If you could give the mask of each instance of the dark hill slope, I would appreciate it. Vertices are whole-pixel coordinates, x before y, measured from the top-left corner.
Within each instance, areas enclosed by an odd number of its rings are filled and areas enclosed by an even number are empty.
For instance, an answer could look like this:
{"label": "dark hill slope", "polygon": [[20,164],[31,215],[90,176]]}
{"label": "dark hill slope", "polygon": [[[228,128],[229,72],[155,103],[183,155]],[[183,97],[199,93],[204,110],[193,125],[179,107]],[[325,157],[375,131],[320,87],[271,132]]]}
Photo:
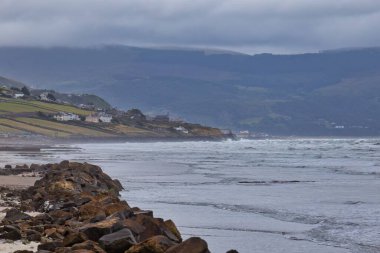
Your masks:
{"label": "dark hill slope", "polygon": [[278,55],[264,54],[252,56],[241,54],[207,52],[194,50],[166,49],[149,49],[115,46],[96,48],[0,48],[0,64],[1,74],[44,88],[51,88],[61,91],[92,93],[100,95],[120,108],[138,107],[149,112],[169,112],[183,116],[188,120],[223,127],[269,132],[273,134],[296,135],[380,135],[380,49],[376,48],[348,50],[325,51],[320,53],[293,55]]}

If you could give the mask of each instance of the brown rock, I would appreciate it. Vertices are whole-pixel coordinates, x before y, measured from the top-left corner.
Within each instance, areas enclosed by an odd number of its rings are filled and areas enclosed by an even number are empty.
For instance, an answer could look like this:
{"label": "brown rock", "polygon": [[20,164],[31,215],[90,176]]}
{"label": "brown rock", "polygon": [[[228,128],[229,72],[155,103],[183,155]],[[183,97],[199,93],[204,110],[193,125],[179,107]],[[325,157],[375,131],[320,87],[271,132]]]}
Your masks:
{"label": "brown rock", "polygon": [[164,236],[155,236],[145,241],[133,246],[124,253],[165,253],[167,249],[171,247],[177,245],[166,237]]}
{"label": "brown rock", "polygon": [[99,216],[106,217],[106,214],[104,210],[99,203],[93,202],[89,202],[89,203],[82,205],[79,209],[79,216],[81,221],[93,219],[95,217]]}
{"label": "brown rock", "polygon": [[0,228],[0,239],[13,240],[13,241],[22,239],[21,238],[21,233],[19,229],[14,226],[9,225],[3,226],[5,227]]}
{"label": "brown rock", "polygon": [[73,214],[71,212],[63,210],[54,210],[47,213],[54,219],[52,220],[61,219],[68,219],[72,218]]}
{"label": "brown rock", "polygon": [[35,230],[31,229],[27,229],[26,231],[25,229],[26,235],[26,237],[28,241],[40,241],[41,239],[41,233]]}
{"label": "brown rock", "polygon": [[83,249],[78,249],[80,250],[74,250],[69,253],[95,253],[95,251]]}
{"label": "brown rock", "polygon": [[[178,242],[182,242],[182,239],[175,225],[172,221],[167,222],[167,224],[163,221],[163,219],[159,218],[154,218],[153,220],[159,227],[161,231],[161,234],[166,236],[167,237],[171,240],[180,243]],[[172,229],[178,236],[171,232]],[[169,230],[169,227],[166,225],[168,224],[169,225],[171,226]]]}
{"label": "brown rock", "polygon": [[143,225],[139,224],[136,220],[132,219],[125,219],[123,222],[124,227],[128,228],[129,229],[136,235],[140,234],[141,233],[146,229]]}
{"label": "brown rock", "polygon": [[123,224],[120,220],[116,218],[111,218],[113,219],[109,219],[95,223],[91,223],[85,225],[79,229],[82,233],[86,235],[89,240],[98,241],[99,238],[103,236],[117,231],[123,228]]}
{"label": "brown rock", "polygon": [[61,248],[56,248],[54,252],[57,253],[72,253],[72,252],[71,248],[65,247],[59,247]]}
{"label": "brown rock", "polygon": [[27,214],[26,214],[15,208],[12,208],[6,212],[6,215],[4,219],[8,220],[9,221],[28,220],[32,217]]}
{"label": "brown rock", "polygon": [[44,232],[47,237],[49,237],[53,234],[56,233],[57,229],[53,227],[54,228],[49,228],[44,230],[46,231]]}
{"label": "brown rock", "polygon": [[63,244],[65,247],[69,247],[75,244],[81,243],[87,240],[87,238],[83,233],[77,232],[74,232],[67,234],[63,240]]}
{"label": "brown rock", "polygon": [[39,245],[38,246],[38,250],[44,250],[51,251],[55,251],[56,248],[63,247],[63,246],[62,242],[56,241],[52,241],[54,242],[49,242],[43,243]]}
{"label": "brown rock", "polygon": [[208,245],[205,241],[198,237],[192,237],[179,244],[168,249],[165,253],[210,253],[208,249]]}
{"label": "brown rock", "polygon": [[64,236],[63,235],[59,233],[57,228],[54,227],[52,228],[45,229],[45,232],[44,233],[46,237],[51,238],[55,240],[56,239],[63,240]]}
{"label": "brown rock", "polygon": [[109,234],[102,237],[99,240],[100,245],[105,249],[107,253],[123,253],[127,250],[132,246],[137,243],[131,231],[130,230],[125,228],[114,233]]}
{"label": "brown rock", "polygon": [[102,249],[99,244],[98,244],[93,241],[87,240],[87,241],[73,245],[71,248],[73,250],[88,250],[92,251],[96,253],[108,253]]}
{"label": "brown rock", "polygon": [[104,208],[106,216],[109,216],[117,212],[122,212],[127,211],[131,213],[132,215],[132,211],[130,211],[130,207],[125,203],[127,202],[120,202],[116,203],[112,203],[105,206]]}
{"label": "brown rock", "polygon": [[138,240],[139,242],[147,240],[147,239],[156,235],[161,235],[163,234],[161,229],[152,217],[146,215],[140,214],[136,216],[136,222],[145,228],[140,234],[139,232]]}
{"label": "brown rock", "polygon": [[180,241],[178,242],[182,242],[182,238],[180,233],[175,224],[172,220],[166,220],[164,223],[166,228]]}

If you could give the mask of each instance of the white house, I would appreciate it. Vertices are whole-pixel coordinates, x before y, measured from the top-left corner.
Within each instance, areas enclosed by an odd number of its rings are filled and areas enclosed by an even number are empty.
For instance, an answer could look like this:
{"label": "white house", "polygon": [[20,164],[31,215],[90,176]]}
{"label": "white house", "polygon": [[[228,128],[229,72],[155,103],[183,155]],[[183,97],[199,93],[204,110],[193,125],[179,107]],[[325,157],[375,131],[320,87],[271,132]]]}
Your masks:
{"label": "white house", "polygon": [[222,134],[227,135],[232,135],[232,130],[228,129],[221,129]]}
{"label": "white house", "polygon": [[80,119],[81,118],[77,115],[72,113],[60,113],[56,115],[54,115],[54,118],[59,121],[79,121]]}
{"label": "white house", "polygon": [[86,117],[86,121],[89,122],[98,123],[100,122],[109,123],[111,122],[113,118],[112,115],[110,115],[103,113],[99,113],[97,114],[92,114]]}
{"label": "white house", "polygon": [[99,119],[100,122],[109,123],[111,122],[113,117],[110,115],[109,114],[101,113]]}
{"label": "white house", "polygon": [[13,96],[15,98],[20,98],[24,97],[24,94],[22,93],[14,93]]}
{"label": "white house", "polygon": [[46,92],[44,92],[39,95],[40,100],[45,101],[50,101],[50,99],[48,97],[48,93]]}
{"label": "white house", "polygon": [[86,116],[85,121],[87,122],[98,123],[99,121],[99,117],[97,115],[93,114]]}
{"label": "white house", "polygon": [[182,126],[178,126],[180,127],[176,127],[175,130],[178,131],[182,132],[183,133],[188,134],[189,132],[187,129]]}

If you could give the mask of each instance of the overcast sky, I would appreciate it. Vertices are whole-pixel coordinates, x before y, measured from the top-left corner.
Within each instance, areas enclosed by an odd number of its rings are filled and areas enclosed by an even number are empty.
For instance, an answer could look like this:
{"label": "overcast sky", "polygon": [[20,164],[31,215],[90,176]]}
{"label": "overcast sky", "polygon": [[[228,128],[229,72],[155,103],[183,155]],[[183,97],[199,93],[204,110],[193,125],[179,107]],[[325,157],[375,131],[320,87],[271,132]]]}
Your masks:
{"label": "overcast sky", "polygon": [[227,49],[249,53],[269,52],[280,53],[314,52],[323,49],[350,47],[380,46],[380,0],[101,0],[30,0],[26,1],[0,0],[0,45],[15,46],[25,45],[32,46],[82,46],[108,44],[123,44],[139,46],[157,46],[162,47],[171,46]]}

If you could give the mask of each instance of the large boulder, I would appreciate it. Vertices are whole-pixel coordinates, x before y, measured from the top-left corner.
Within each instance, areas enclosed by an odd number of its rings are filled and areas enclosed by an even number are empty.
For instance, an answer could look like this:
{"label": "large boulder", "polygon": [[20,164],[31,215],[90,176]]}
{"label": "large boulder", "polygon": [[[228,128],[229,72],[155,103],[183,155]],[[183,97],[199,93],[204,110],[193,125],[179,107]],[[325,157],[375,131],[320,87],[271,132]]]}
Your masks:
{"label": "large boulder", "polygon": [[87,240],[87,237],[82,233],[78,232],[74,231],[76,232],[73,232],[66,234],[63,240],[63,243],[64,247],[69,247],[75,244],[81,243]]}
{"label": "large boulder", "polygon": [[180,233],[174,222],[171,220],[166,220],[164,223],[165,227],[174,235],[179,242],[182,242],[182,238]]}
{"label": "large boulder", "polygon": [[130,230],[125,228],[114,233],[109,234],[102,237],[99,240],[100,245],[105,249],[107,253],[123,253],[136,243],[136,241],[131,231]]}
{"label": "large boulder", "polygon": [[37,230],[30,229],[26,229],[25,231],[26,235],[26,239],[30,241],[40,241],[42,236],[41,232],[35,231]]}
{"label": "large boulder", "polygon": [[12,208],[6,212],[6,215],[4,219],[10,221],[27,220],[31,218],[31,216],[27,214],[22,212],[19,210],[15,208]]}
{"label": "large boulder", "polygon": [[167,249],[177,244],[167,238],[167,237],[159,235],[160,236],[156,236],[152,237],[145,241],[135,245],[128,249],[125,253],[165,253]]}
{"label": "large boulder", "polygon": [[93,241],[88,240],[81,243],[76,244],[71,247],[71,249],[75,251],[76,250],[89,250],[96,253],[108,253],[102,249],[99,244]]}
{"label": "large boulder", "polygon": [[94,202],[93,201],[82,205],[79,209],[79,214],[80,220],[84,221],[87,220],[91,220],[95,218],[99,221],[106,218],[106,215],[104,210],[101,205],[98,204],[100,203]]}
{"label": "large boulder", "polygon": [[0,239],[13,240],[13,241],[22,239],[21,238],[21,233],[19,229],[17,227],[9,225],[7,225],[5,226],[0,228]]}
{"label": "large boulder", "polygon": [[198,237],[192,237],[179,244],[174,246],[168,249],[165,253],[211,253],[209,252],[207,242],[202,239]]}
{"label": "large boulder", "polygon": [[[176,242],[181,242],[182,239],[174,223],[175,222],[170,221],[164,222],[163,219],[153,217],[144,213],[139,213],[133,218],[136,224],[138,224],[144,229],[138,233],[137,240],[140,242],[144,241],[154,236],[159,235],[163,235]],[[131,230],[138,227],[135,225]],[[130,222],[132,226],[132,222]]]}
{"label": "large boulder", "polygon": [[116,218],[111,218],[113,219],[108,219],[95,223],[89,223],[79,228],[79,231],[83,233],[88,239],[93,241],[97,241],[103,236],[117,231],[123,228],[123,224],[120,220]]}
{"label": "large boulder", "polygon": [[53,242],[49,242],[43,243],[39,245],[38,246],[38,250],[43,250],[52,251],[54,252],[57,248],[62,247],[63,247],[63,246],[62,242],[58,241],[51,241]]}

